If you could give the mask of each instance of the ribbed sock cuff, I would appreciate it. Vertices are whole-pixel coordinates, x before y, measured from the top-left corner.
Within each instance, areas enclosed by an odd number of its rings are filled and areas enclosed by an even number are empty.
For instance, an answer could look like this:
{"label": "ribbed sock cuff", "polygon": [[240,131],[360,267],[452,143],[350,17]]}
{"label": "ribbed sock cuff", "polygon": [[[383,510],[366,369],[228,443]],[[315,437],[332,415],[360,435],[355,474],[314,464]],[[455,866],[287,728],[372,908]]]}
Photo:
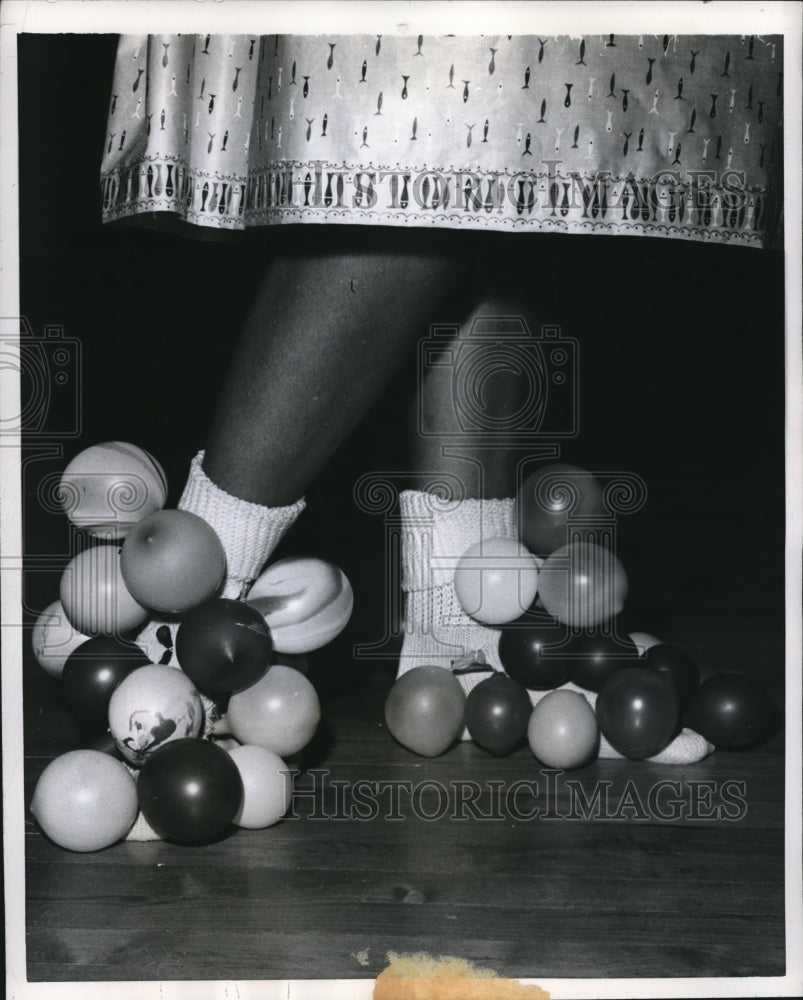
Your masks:
{"label": "ribbed sock cuff", "polygon": [[236,581],[251,581],[256,578],[269,557],[306,505],[303,497],[292,505],[271,508],[238,498],[217,486],[206,474],[202,467],[204,452],[200,451],[192,460],[188,480],[178,506],[199,515],[213,527],[222,542],[226,554],[228,577]]}
{"label": "ribbed sock cuff", "polygon": [[515,538],[517,533],[514,499],[467,499],[451,502],[442,500],[433,494],[408,490],[399,494],[402,523],[402,587],[406,590],[423,590],[452,582],[457,564],[466,550],[484,538],[501,536]]}

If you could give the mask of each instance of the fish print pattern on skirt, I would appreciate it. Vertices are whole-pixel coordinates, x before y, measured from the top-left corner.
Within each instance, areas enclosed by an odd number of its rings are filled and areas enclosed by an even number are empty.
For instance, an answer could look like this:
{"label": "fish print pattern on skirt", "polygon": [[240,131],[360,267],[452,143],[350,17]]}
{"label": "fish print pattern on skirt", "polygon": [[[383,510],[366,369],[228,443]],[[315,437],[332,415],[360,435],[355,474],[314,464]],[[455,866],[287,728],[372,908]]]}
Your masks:
{"label": "fish print pattern on skirt", "polygon": [[172,212],[192,224],[223,229],[302,222],[646,235],[763,246],[779,233],[782,150],[782,41],[781,37],[648,35],[450,37],[360,35],[326,36],[123,35],[118,49],[101,172],[104,221],[155,212]]}

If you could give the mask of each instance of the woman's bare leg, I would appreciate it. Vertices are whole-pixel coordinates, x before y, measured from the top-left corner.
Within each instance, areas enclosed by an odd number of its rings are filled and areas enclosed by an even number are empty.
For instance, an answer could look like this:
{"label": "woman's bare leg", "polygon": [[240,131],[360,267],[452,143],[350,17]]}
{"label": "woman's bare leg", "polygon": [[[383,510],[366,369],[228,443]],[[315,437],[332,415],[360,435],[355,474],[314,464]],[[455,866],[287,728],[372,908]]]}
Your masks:
{"label": "woman's bare leg", "polygon": [[[542,382],[539,365],[531,363],[539,349],[536,339],[544,322],[550,321],[548,299],[542,288],[530,295],[522,293],[528,282],[510,259],[499,255],[494,268],[478,262],[467,280],[473,296],[463,314],[444,314],[439,320],[460,324],[459,333],[448,346],[452,349],[451,364],[426,366],[421,394],[411,418],[413,468],[419,472],[419,489],[431,473],[440,473],[444,483],[459,482],[462,495],[469,498],[507,498],[515,496],[518,460],[544,446],[537,434],[537,419],[533,416],[548,387]],[[533,339],[531,349],[521,331],[521,320]],[[430,433],[435,427],[442,432],[439,436]]]}
{"label": "woman's bare leg", "polygon": [[[498,654],[499,631],[467,616],[456,595],[452,575],[461,556],[473,545],[495,536],[517,538],[515,499],[518,461],[542,445],[537,436],[537,421],[533,420],[546,391],[542,367],[531,360],[540,351],[536,339],[546,318],[539,300],[521,293],[528,286],[502,265],[487,273],[476,272],[470,283],[475,295],[473,304],[460,319],[460,333],[444,347],[444,355],[451,363],[428,366],[413,422],[413,460],[417,473],[416,490],[403,493],[401,498],[403,585],[406,592],[405,633],[398,673],[429,663],[448,667],[469,657],[501,670]],[[460,674],[460,682],[467,692],[488,675],[481,672]],[[439,496],[429,493],[427,483],[439,483]],[[522,614],[530,599],[522,598]]]}
{"label": "woman's bare leg", "polygon": [[377,398],[398,365],[436,313],[436,305],[457,286],[463,266],[447,253],[397,253],[386,250],[277,257],[268,268],[224,388],[204,461],[205,471],[221,488],[242,499],[269,506],[286,505],[298,499],[342,441]]}

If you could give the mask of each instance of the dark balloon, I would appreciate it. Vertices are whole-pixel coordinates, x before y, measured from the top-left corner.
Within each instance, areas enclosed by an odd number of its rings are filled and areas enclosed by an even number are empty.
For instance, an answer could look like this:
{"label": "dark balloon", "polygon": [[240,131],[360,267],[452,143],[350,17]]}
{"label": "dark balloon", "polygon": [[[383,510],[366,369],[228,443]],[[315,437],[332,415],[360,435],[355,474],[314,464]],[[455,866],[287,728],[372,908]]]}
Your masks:
{"label": "dark balloon", "polygon": [[501,672],[496,672],[471,690],[467,696],[465,722],[472,739],[480,746],[498,756],[503,756],[511,752],[524,738],[532,710],[532,706],[526,689],[517,681]]}
{"label": "dark balloon", "polygon": [[601,732],[615,749],[624,756],[633,759],[644,759],[654,756],[667,746],[677,732],[680,715],[680,708],[676,684],[668,675],[643,667],[631,667],[612,674],[603,685],[596,702],[596,713]]}
{"label": "dark balloon", "polygon": [[228,753],[210,741],[193,738],[182,738],[166,744],[146,759],[136,783],[139,806],[151,827],[164,839],[186,844],[204,843],[219,837],[231,824],[241,805],[244,792],[239,770]]}
{"label": "dark balloon", "polygon": [[212,599],[194,608],[183,619],[176,634],[176,655],[182,669],[200,690],[210,694],[239,692],[255,684],[268,669],[273,648],[270,631],[261,613],[244,602],[227,599]]}
{"label": "dark balloon", "polygon": [[568,522],[570,516],[602,514],[606,513],[601,487],[592,474],[580,468],[564,463],[555,463],[543,467],[530,474],[524,481],[519,492],[519,536],[524,545],[532,552],[539,555],[546,555],[569,543]]}
{"label": "dark balloon", "polygon": [[503,628],[499,645],[499,657],[506,673],[530,690],[545,690],[558,687],[570,680],[575,660],[566,655],[565,649],[559,644],[566,639],[568,631],[564,626],[523,625],[521,619]]}
{"label": "dark balloon", "polygon": [[581,634],[573,638],[566,649],[574,655],[574,667],[571,679],[574,684],[587,690],[599,692],[608,677],[621,670],[640,665],[637,646],[627,637],[617,639],[610,635],[602,634],[591,635]]}
{"label": "dark balloon", "polygon": [[778,713],[766,689],[759,683],[740,674],[732,673],[720,673],[707,678],[698,688],[691,703],[686,719],[687,725],[717,747],[724,749],[736,749],[759,744],[770,737],[778,724]]}
{"label": "dark balloon", "polygon": [[688,707],[699,685],[699,671],[693,658],[684,650],[676,646],[661,643],[649,648],[645,655],[645,663],[649,668],[668,673],[674,678],[677,685],[681,708]]}
{"label": "dark balloon", "polygon": [[134,670],[150,662],[142,650],[134,643],[103,635],[90,638],[75,649],[66,660],[62,674],[62,687],[66,701],[85,737],[101,734],[108,729],[108,705],[114,690]]}

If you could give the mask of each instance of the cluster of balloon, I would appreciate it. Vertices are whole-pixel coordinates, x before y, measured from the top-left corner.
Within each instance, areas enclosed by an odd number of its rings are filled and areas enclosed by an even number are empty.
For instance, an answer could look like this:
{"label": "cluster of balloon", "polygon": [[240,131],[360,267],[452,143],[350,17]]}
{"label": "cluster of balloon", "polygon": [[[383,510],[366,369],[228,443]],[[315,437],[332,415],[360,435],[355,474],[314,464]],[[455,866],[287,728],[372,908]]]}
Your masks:
{"label": "cluster of balloon", "polygon": [[606,513],[603,489],[593,474],[579,467],[563,463],[553,463],[536,470],[525,478],[518,492],[517,501],[519,537],[524,545],[541,560],[538,588],[539,602],[548,614],[575,629],[590,629],[613,618],[622,610],[627,593],[628,581],[623,567],[611,550],[584,538],[577,525],[591,524]]}
{"label": "cluster of balloon", "polygon": [[[601,735],[624,757],[641,760],[659,754],[687,724],[718,747],[737,747],[765,740],[774,726],[775,712],[767,692],[737,676],[722,675],[700,684],[699,668],[686,651],[643,631],[621,636],[613,625],[627,597],[628,581],[624,568],[610,549],[587,540],[574,528],[585,519],[588,524],[606,514],[603,489],[591,473],[572,465],[551,464],[527,477],[518,495],[519,540],[488,536],[467,550],[459,560],[454,577],[455,592],[464,611],[479,623],[501,627],[498,653],[502,669],[474,686],[466,699],[449,671],[434,665],[420,666],[402,675],[390,691],[384,711],[390,733],[404,746],[423,756],[437,756],[450,747],[464,728],[477,744],[495,755],[507,755],[526,739],[534,755],[548,766],[570,768],[582,767],[597,756]],[[532,707],[530,692],[549,692]],[[491,667],[452,665],[457,672]]]}
{"label": "cluster of balloon", "polygon": [[[348,623],[354,602],[350,582],[339,568],[316,558],[284,559],[265,570],[249,603],[217,597],[226,572],[225,551],[216,533],[205,520],[187,511],[164,509],[168,488],[161,466],[148,452],[121,441],[89,447],[70,462],[62,477],[59,494],[68,519],[94,541],[73,559],[62,574],[59,598],[39,616],[32,633],[33,654],[44,670],[60,681],[65,700],[76,720],[86,749],[65,753],[46,767],[36,786],[31,809],[45,834],[60,846],[73,850],[99,850],[126,836],[139,811],[161,837],[183,843],[208,843],[238,826],[256,829],[273,825],[286,813],[292,788],[291,774],[282,758],[299,752],[313,737],[322,713],[315,688],[299,670],[275,662],[275,653],[306,653],[332,640]],[[175,652],[182,669],[153,663],[130,637],[153,614],[172,617],[177,625]],[[217,702],[227,700],[226,713],[213,725],[205,719],[202,694]]]}

